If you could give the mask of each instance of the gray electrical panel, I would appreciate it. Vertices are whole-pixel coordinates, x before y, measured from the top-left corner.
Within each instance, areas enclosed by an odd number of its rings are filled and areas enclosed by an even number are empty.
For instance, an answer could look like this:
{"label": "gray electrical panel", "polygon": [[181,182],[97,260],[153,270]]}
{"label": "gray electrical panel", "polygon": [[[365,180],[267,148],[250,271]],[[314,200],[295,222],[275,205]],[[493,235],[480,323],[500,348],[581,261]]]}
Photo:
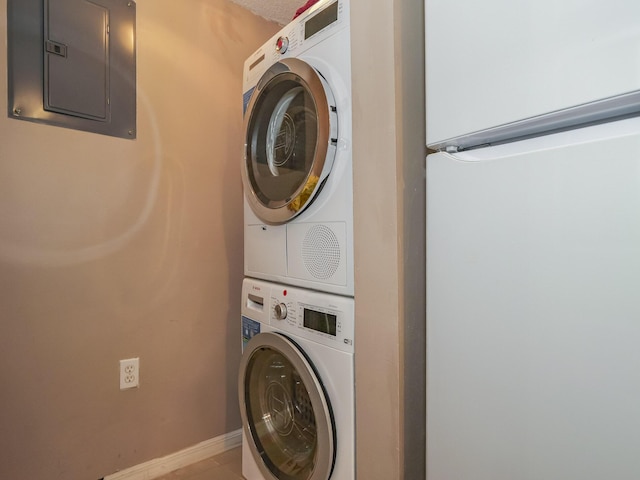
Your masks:
{"label": "gray electrical panel", "polygon": [[125,0],[8,0],[8,35],[9,117],[131,139],[136,138],[135,1]]}

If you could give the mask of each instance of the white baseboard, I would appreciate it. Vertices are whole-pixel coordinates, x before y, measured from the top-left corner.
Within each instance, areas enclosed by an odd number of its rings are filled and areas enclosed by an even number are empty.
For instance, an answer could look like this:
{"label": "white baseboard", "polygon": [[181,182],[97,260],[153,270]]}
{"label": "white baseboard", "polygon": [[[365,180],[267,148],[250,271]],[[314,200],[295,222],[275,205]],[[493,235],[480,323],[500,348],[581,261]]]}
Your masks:
{"label": "white baseboard", "polygon": [[151,480],[188,465],[201,461],[210,457],[224,452],[230,449],[241,445],[242,437],[240,429],[235,431],[213,438],[161,458],[142,463],[110,475],[104,477],[104,480]]}

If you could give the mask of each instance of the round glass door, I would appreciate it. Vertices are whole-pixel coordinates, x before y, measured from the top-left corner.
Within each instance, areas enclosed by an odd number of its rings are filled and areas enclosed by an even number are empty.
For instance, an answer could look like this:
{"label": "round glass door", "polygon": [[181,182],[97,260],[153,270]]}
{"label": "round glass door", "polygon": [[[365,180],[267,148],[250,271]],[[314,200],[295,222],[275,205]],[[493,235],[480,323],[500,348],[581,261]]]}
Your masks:
{"label": "round glass door", "polygon": [[263,333],[254,337],[245,348],[240,368],[239,391],[243,424],[251,452],[265,478],[276,480],[329,480],[335,459],[335,438],[333,421],[325,393],[313,369],[296,345],[284,336],[273,333]]}
{"label": "round glass door", "polygon": [[253,93],[245,115],[245,128],[246,136],[243,181],[247,198],[254,212],[265,222],[276,224],[284,223],[302,212],[313,200],[319,191],[332,166],[336,148],[337,126],[335,103],[326,81],[308,64],[298,59],[282,59],[265,72]]}

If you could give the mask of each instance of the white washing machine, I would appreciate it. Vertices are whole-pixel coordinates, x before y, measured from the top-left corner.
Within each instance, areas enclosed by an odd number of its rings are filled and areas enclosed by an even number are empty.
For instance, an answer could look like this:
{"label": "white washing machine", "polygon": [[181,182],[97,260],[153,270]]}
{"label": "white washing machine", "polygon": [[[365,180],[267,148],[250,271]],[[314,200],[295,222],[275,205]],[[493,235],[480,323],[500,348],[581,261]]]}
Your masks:
{"label": "white washing machine", "polygon": [[355,414],[354,391],[354,302],[352,298],[296,288],[253,279],[244,279],[242,291],[242,321],[243,353],[239,375],[239,396],[243,427],[242,454],[242,473],[247,480],[355,480]]}
{"label": "white washing machine", "polygon": [[274,36],[245,61],[243,81],[245,140],[242,174],[244,194],[245,275],[343,295],[353,296],[353,207],[351,131],[350,29],[348,0],[321,0]]}

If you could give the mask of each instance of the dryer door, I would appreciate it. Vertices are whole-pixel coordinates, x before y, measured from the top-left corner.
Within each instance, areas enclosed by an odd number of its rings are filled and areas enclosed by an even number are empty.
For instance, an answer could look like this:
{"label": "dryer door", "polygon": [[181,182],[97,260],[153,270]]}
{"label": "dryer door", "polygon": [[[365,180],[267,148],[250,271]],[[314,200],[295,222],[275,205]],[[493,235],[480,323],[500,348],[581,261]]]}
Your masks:
{"label": "dryer door", "polygon": [[337,117],[335,103],[330,89],[324,78],[310,65],[296,58],[288,58],[280,61],[268,69],[258,83],[249,102],[245,115],[245,154],[242,174],[246,197],[256,215],[266,223],[277,224],[285,223],[300,213],[312,203],[330,172],[335,154],[337,139]]}
{"label": "dryer door", "polygon": [[239,398],[244,431],[252,454],[266,480],[329,480],[335,461],[335,428],[329,402],[320,380],[306,356],[296,344],[285,336],[275,333],[260,333],[251,339],[245,348],[241,363],[239,377]]}

